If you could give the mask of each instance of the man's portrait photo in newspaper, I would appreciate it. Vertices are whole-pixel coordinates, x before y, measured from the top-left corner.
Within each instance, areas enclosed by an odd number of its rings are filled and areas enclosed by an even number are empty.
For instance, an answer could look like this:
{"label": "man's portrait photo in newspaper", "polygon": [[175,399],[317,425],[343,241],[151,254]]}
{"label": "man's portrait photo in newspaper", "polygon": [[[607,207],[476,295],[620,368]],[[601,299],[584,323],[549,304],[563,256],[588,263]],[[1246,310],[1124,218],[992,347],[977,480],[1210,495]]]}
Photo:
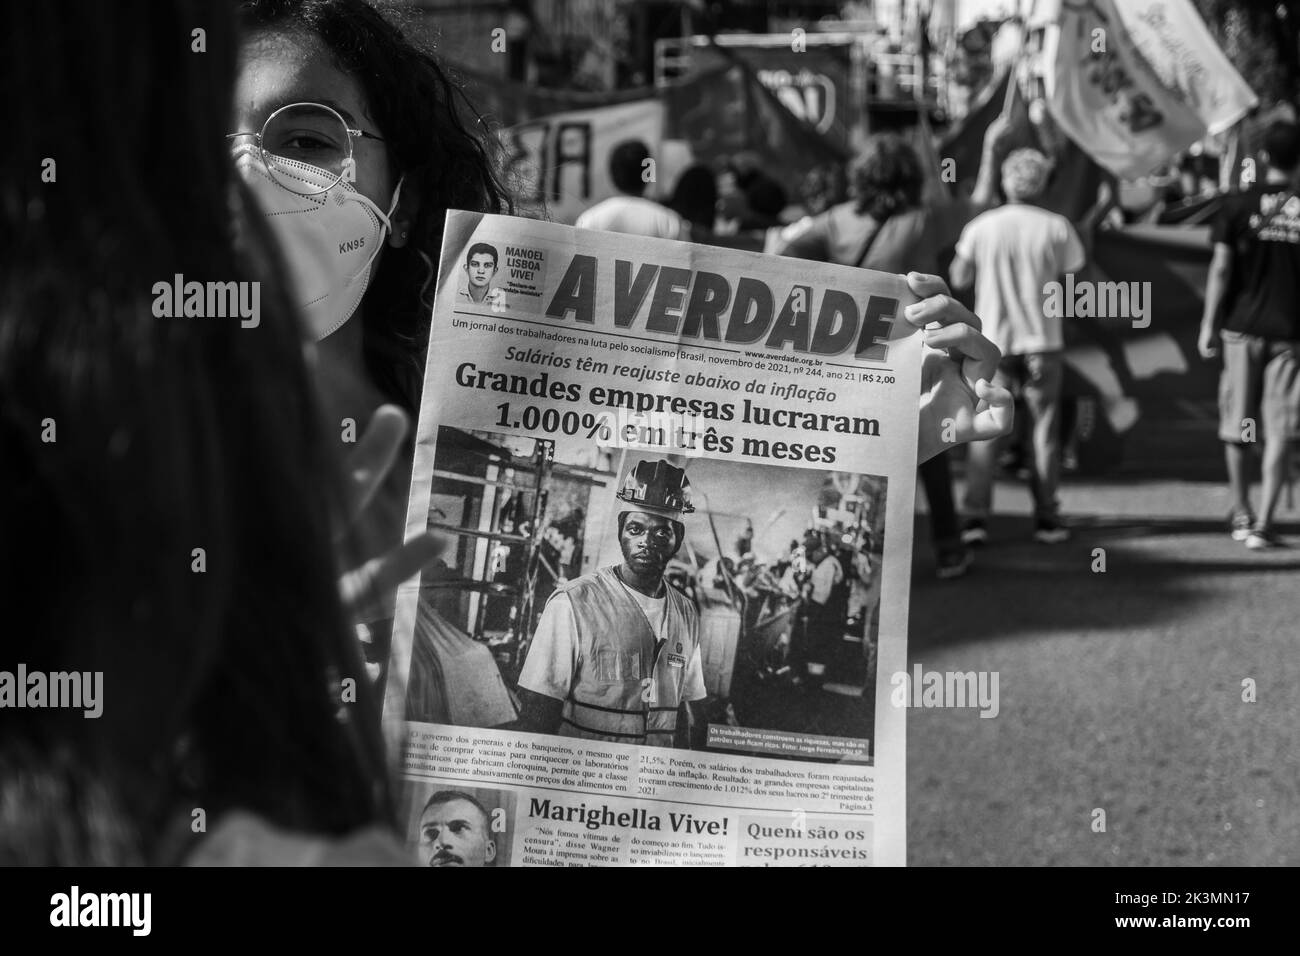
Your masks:
{"label": "man's portrait photo in newspaper", "polygon": [[873,748],[874,682],[887,483],[883,477],[698,458],[667,458],[649,451],[598,449],[556,453],[554,443],[521,435],[439,428],[428,527],[452,541],[440,565],[424,574],[408,684],[407,720],[486,727],[634,745],[727,752],[783,759],[870,762]]}
{"label": "man's portrait photo in newspaper", "polygon": [[473,308],[477,307],[500,311],[506,307],[506,294],[504,289],[495,283],[500,267],[500,254],[494,245],[484,242],[473,242],[466,251],[463,263],[464,278],[456,296],[457,308]]}
{"label": "man's portrait photo in newspaper", "polygon": [[436,867],[503,867],[509,865],[511,854],[510,840],[515,801],[514,793],[493,789],[466,787],[454,784],[433,784],[422,781],[410,781],[405,788],[412,824],[407,829],[413,843],[412,849],[418,865]]}

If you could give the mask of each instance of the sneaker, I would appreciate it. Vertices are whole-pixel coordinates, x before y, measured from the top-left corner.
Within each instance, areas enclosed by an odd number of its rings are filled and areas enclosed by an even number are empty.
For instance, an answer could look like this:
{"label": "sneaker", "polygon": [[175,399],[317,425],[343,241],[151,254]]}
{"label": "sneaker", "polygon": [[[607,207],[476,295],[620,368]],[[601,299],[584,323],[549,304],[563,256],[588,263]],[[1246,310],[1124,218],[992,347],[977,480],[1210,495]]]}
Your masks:
{"label": "sneaker", "polygon": [[1228,520],[1232,541],[1245,541],[1250,535],[1255,523],[1254,516],[1249,512],[1234,508],[1229,515]]}
{"label": "sneaker", "polygon": [[1246,547],[1251,550],[1264,550],[1287,547],[1286,543],[1273,529],[1262,526],[1257,526],[1250,529],[1245,541]]}
{"label": "sneaker", "polygon": [[987,543],[988,537],[986,522],[982,519],[968,519],[964,524],[961,536],[961,542],[965,545],[981,545]]}
{"label": "sneaker", "polygon": [[938,549],[936,557],[936,577],[941,580],[947,580],[959,577],[966,573],[973,561],[973,554],[969,546],[963,545],[955,545]]}
{"label": "sneaker", "polygon": [[1056,519],[1039,519],[1033,536],[1035,541],[1045,544],[1055,544],[1064,542],[1070,539],[1071,535],[1070,531]]}

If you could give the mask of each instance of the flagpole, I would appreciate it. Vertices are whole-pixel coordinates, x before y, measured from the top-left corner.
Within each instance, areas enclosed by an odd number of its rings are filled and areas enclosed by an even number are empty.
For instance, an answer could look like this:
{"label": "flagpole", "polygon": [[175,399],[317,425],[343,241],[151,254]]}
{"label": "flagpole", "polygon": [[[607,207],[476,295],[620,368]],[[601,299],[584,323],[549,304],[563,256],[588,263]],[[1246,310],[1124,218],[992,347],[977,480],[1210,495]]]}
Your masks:
{"label": "flagpole", "polygon": [[941,164],[935,147],[932,129],[929,118],[929,106],[926,98],[928,66],[928,38],[926,34],[929,24],[929,16],[921,17],[921,0],[914,0],[917,52],[921,65],[919,86],[913,91],[917,113],[917,125],[921,157],[929,168],[926,184],[927,199],[948,198],[948,192],[942,180]]}
{"label": "flagpole", "polygon": [[1016,73],[1018,68],[1019,58],[1019,53],[1016,59],[1008,66],[1007,87],[1004,97],[1004,101],[1000,115],[1001,119],[1009,119],[1017,86],[1017,80]]}
{"label": "flagpole", "polygon": [[1001,114],[1002,119],[1008,119],[1011,113],[1015,92],[1018,87],[1018,71],[1023,61],[1033,14],[1036,8],[1036,0],[1030,0],[1028,12],[1022,17],[1018,17],[1021,27],[1021,35],[1016,55],[1008,70],[1008,83]]}

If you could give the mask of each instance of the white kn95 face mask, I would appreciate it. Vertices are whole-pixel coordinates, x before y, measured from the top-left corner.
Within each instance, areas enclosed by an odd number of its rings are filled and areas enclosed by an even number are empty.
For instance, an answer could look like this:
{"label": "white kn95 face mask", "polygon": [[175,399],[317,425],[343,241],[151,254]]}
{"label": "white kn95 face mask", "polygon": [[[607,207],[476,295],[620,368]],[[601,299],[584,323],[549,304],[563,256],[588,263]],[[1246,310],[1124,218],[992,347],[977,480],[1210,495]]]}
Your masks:
{"label": "white kn95 face mask", "polygon": [[[387,214],[347,181],[339,181],[323,192],[306,196],[286,187],[270,173],[260,151],[250,143],[234,150],[236,170],[254,195],[278,242],[289,269],[294,300],[302,313],[313,341],[320,341],[340,328],[355,312],[369,284],[373,265],[391,228],[391,217],[396,208],[402,184],[399,179]],[[308,189],[326,187],[338,177],[317,167],[276,156],[276,176],[292,175]]]}

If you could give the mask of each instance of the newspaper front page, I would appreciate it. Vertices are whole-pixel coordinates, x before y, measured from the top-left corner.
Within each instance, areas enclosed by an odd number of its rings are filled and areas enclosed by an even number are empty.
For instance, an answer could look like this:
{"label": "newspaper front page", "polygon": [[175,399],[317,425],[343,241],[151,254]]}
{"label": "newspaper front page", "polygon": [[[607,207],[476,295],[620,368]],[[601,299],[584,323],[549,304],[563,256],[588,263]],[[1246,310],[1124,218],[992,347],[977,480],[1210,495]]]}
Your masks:
{"label": "newspaper front page", "polygon": [[413,857],[428,865],[902,865],[905,861],[905,710],[890,705],[888,675],[905,670],[921,343],[901,312],[914,299],[901,276],[502,216],[452,211],[446,227],[416,446],[407,535],[433,531],[444,545],[439,562],[400,590],[385,686],[385,725],[401,756],[400,810]]}

